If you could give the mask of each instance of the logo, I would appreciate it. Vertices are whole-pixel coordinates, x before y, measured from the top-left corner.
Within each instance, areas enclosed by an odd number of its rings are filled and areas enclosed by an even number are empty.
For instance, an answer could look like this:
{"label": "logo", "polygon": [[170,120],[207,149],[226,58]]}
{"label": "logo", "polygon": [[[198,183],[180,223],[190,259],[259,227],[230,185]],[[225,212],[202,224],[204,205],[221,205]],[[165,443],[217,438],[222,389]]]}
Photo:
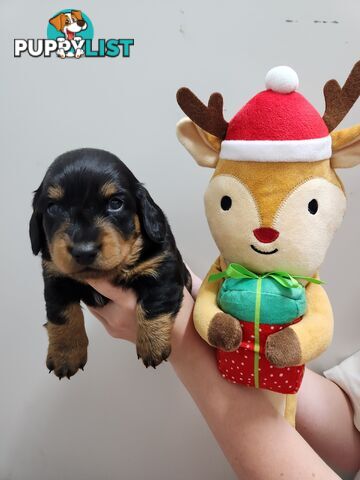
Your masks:
{"label": "logo", "polygon": [[42,38],[34,39],[14,39],[14,57],[20,57],[24,54],[28,54],[32,57],[50,57],[56,55],[62,59],[70,58],[79,59],[83,57],[102,58],[106,57],[115,58],[120,56],[125,58],[130,57],[130,49],[134,44],[134,38],[113,38],[109,39],[101,38],[94,42],[94,30],[93,25],[89,17],[83,11],[72,9],[66,9],[59,12],[49,19],[47,29],[47,39]]}

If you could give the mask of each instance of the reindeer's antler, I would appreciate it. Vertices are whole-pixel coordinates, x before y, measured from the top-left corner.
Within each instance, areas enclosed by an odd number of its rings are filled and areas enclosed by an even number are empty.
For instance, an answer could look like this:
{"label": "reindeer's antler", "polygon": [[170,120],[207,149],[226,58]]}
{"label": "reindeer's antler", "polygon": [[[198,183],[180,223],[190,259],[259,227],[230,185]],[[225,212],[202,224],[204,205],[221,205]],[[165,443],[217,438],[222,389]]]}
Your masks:
{"label": "reindeer's antler", "polygon": [[190,89],[186,88],[180,88],[177,93],[177,101],[179,105],[184,112],[194,123],[207,132],[221,139],[225,138],[228,125],[223,116],[223,99],[221,93],[214,93],[210,96],[207,107],[200,101]]}
{"label": "reindeer's antler", "polygon": [[338,124],[342,121],[360,95],[360,60],[354,66],[343,87],[341,88],[339,84],[336,80],[330,80],[325,84],[324,89],[325,103],[326,107],[323,119],[327,126],[330,132],[335,129]]}

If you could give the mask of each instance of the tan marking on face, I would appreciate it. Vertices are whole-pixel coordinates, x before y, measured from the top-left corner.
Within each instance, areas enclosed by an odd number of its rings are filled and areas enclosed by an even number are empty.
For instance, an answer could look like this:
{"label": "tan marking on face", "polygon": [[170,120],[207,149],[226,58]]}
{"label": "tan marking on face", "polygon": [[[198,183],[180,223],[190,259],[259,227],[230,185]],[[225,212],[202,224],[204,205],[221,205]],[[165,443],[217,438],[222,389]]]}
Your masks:
{"label": "tan marking on face", "polygon": [[139,235],[136,229],[133,235],[126,239],[112,224],[103,219],[97,219],[96,224],[100,230],[99,241],[101,245],[101,250],[95,263],[95,267],[104,270],[110,270],[116,268],[114,267],[126,266],[136,261],[140,254],[142,246],[142,240],[139,240]]}
{"label": "tan marking on face", "polygon": [[171,351],[171,335],[174,318],[170,315],[162,315],[156,318],[148,319],[141,305],[138,305],[136,310],[137,318],[137,338],[136,345],[138,355],[143,359],[144,363],[156,366],[164,360],[167,359]]}
{"label": "tan marking on face", "polygon": [[69,225],[65,221],[54,235],[49,245],[49,249],[52,260],[55,265],[62,273],[66,274],[70,274],[74,272],[79,268],[71,255],[69,250],[72,246],[72,243],[66,231]]}
{"label": "tan marking on face", "polygon": [[276,162],[259,162],[233,161],[220,159],[217,166],[213,177],[220,175],[230,175],[240,180],[248,189],[255,199],[261,220],[262,226],[272,226],[277,210],[289,193],[302,183],[312,178],[324,178],[338,187],[343,191],[343,185],[333,169],[330,166],[330,161],[326,160],[315,162],[290,162],[286,163]]}
{"label": "tan marking on face", "polygon": [[115,194],[118,190],[117,185],[110,181],[108,182],[107,182],[103,185],[102,186],[100,190],[101,195],[102,195],[106,198],[108,198]]}
{"label": "tan marking on face", "polygon": [[119,270],[120,275],[129,279],[129,278],[139,276],[151,276],[155,278],[158,276],[158,271],[159,267],[164,260],[167,253],[163,253],[155,257],[151,258],[132,267],[128,268],[123,268]]}
{"label": "tan marking on face", "polygon": [[86,363],[87,359],[87,352],[88,340],[85,329],[83,313],[80,304],[74,303],[66,307],[63,312],[66,322],[61,325],[53,324],[51,320],[46,324],[49,340],[47,363],[48,368],[54,371],[58,376],[65,375],[74,375],[78,369],[83,367]]}
{"label": "tan marking on face", "polygon": [[53,185],[48,188],[48,197],[53,200],[58,200],[62,199],[64,195],[64,191],[62,187],[59,185]]}

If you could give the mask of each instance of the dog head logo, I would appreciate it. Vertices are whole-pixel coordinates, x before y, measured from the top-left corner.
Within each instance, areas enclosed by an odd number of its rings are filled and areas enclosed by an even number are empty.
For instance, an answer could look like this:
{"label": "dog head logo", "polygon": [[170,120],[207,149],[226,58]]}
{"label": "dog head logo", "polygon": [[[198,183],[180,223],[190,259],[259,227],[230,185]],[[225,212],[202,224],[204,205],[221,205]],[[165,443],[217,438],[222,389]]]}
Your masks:
{"label": "dog head logo", "polygon": [[[48,38],[60,41],[59,43],[59,47],[56,53],[61,58],[72,57],[79,58],[85,55],[84,47],[84,41],[88,38],[93,38],[93,30],[92,25],[88,17],[81,10],[64,10],[49,19],[48,34]],[[63,42],[60,40],[63,38]]]}
{"label": "dog head logo", "polygon": [[94,41],[94,30],[92,22],[89,18],[83,11],[76,9],[66,9],[58,12],[49,19],[47,25],[47,38],[20,38],[14,39],[14,57],[20,58],[24,55],[37,58],[42,56],[46,58],[56,55],[61,59],[70,58],[78,59],[83,57],[88,58],[116,58],[120,57],[125,58],[129,58],[131,48],[134,44],[134,38],[107,38],[102,37],[98,38]]}

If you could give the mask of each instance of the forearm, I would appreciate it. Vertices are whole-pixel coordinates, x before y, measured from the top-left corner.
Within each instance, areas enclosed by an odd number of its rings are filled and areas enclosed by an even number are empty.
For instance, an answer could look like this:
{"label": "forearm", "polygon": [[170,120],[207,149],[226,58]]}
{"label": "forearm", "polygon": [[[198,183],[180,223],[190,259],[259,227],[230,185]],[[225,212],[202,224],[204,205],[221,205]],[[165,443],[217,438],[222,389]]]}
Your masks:
{"label": "forearm", "polygon": [[170,360],[176,373],[196,403],[223,451],[239,478],[250,480],[269,480],[281,478],[291,479],[339,479],[337,475],[331,471],[302,438],[281,416],[277,415],[271,406],[262,395],[261,390],[248,389],[225,382],[217,370],[214,352],[195,332],[192,322],[187,320],[191,314],[191,302],[185,302],[186,307],[177,320],[174,328],[172,345],[173,349]]}
{"label": "forearm", "polygon": [[306,368],[303,382],[299,392],[296,422],[299,432],[322,457],[338,470],[354,474],[360,467],[360,433],[355,429],[353,417],[354,413],[351,407],[350,402],[345,393],[334,383]]}

